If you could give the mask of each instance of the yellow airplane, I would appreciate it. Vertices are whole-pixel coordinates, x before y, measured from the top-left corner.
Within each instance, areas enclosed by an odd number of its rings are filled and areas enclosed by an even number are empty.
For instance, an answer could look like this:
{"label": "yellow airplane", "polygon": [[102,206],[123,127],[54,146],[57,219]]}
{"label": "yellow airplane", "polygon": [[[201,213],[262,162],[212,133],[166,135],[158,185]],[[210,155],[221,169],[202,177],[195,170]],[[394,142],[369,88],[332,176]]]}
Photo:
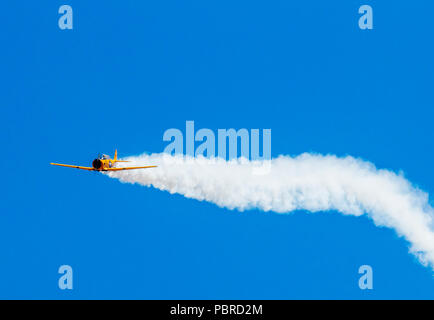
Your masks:
{"label": "yellow airplane", "polygon": [[84,170],[93,171],[116,171],[125,170],[138,169],[153,168],[158,166],[150,166],[128,167],[122,167],[116,168],[114,165],[118,162],[129,162],[124,160],[117,160],[117,150],[115,150],[114,159],[110,159],[110,157],[104,154],[100,154],[97,158],[92,161],[92,167],[87,167],[74,165],[70,165],[54,163],[49,163],[52,165],[67,167],[75,168]]}

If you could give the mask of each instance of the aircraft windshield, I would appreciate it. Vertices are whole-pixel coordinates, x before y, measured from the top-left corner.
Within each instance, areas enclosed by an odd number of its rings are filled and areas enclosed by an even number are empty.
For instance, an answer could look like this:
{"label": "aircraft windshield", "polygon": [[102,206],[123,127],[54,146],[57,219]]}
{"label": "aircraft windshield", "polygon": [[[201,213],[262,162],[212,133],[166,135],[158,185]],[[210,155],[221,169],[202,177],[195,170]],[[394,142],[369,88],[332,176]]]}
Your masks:
{"label": "aircraft windshield", "polygon": [[105,159],[109,159],[111,158],[107,155],[103,154],[99,153],[101,154],[98,154],[98,159],[102,159],[101,160]]}

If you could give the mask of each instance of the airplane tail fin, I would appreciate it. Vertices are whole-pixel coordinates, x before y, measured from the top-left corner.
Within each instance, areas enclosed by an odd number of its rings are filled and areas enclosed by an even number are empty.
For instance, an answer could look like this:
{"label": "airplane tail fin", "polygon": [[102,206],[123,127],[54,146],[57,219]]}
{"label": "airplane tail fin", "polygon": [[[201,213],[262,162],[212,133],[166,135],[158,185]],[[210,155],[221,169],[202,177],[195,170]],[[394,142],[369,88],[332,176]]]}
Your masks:
{"label": "airplane tail fin", "polygon": [[122,160],[117,160],[117,150],[115,150],[114,159],[113,158],[114,162],[128,162],[130,161]]}

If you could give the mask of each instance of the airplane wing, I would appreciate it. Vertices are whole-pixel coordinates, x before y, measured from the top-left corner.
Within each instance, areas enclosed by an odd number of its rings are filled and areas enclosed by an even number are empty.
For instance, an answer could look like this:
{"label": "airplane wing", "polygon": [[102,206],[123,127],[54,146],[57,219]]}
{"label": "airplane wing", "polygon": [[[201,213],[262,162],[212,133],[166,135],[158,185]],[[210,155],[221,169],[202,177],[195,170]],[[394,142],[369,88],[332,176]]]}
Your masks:
{"label": "airplane wing", "polygon": [[158,166],[140,166],[138,167],[128,167],[112,168],[106,168],[105,171],[116,171],[127,170],[136,169],[153,168]]}
{"label": "airplane wing", "polygon": [[95,171],[95,169],[91,167],[87,167],[72,165],[61,164],[55,163],[49,163],[52,165],[67,167],[75,168],[80,169],[92,171]]}

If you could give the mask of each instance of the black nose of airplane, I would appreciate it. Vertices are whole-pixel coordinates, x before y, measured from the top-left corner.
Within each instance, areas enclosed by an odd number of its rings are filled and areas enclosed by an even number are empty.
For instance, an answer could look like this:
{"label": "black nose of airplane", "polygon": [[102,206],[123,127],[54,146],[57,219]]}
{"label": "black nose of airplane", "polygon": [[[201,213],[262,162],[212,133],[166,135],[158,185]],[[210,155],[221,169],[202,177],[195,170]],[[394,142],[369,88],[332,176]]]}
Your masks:
{"label": "black nose of airplane", "polygon": [[92,163],[93,168],[98,169],[100,169],[102,165],[102,162],[98,159],[94,159]]}

